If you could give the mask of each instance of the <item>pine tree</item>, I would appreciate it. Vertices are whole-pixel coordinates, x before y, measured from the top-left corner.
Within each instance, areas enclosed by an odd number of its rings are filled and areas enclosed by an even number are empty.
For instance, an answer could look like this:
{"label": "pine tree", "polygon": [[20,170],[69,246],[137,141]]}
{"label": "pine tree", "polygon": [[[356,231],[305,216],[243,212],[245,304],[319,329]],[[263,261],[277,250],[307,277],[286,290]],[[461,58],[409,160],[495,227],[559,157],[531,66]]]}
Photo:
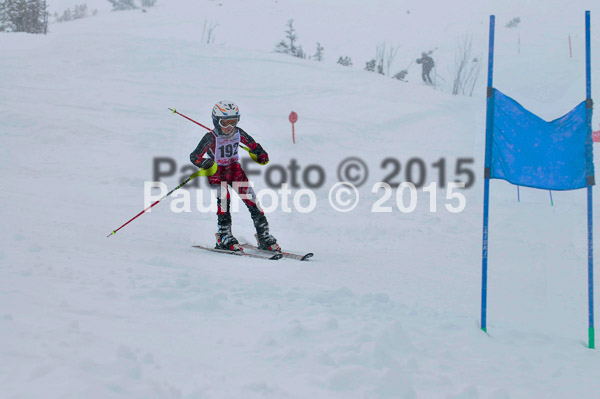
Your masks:
{"label": "pine tree", "polygon": [[373,59],[367,62],[366,63],[364,70],[371,72],[374,72],[376,67],[376,61],[377,60]]}
{"label": "pine tree", "polygon": [[47,34],[48,15],[46,1],[44,0],[5,0],[0,3],[0,30],[7,30],[15,32],[40,33]]}
{"label": "pine tree", "polygon": [[58,22],[60,22],[71,21],[73,18],[71,10],[72,9],[68,9],[64,11],[62,17],[59,18]]}
{"label": "pine tree", "polygon": [[112,4],[113,8],[112,11],[129,10],[135,9],[138,7],[134,4],[134,0],[107,0]]}
{"label": "pine tree", "polygon": [[297,39],[297,35],[293,26],[294,19],[290,19],[287,24],[288,30],[284,31],[286,32],[286,37],[289,41],[290,42],[289,46],[289,50],[292,55],[296,55],[297,51],[296,44]]}
{"label": "pine tree", "polygon": [[345,66],[353,66],[351,58],[347,56],[343,57],[340,56],[337,62],[339,64]]}
{"label": "pine tree", "polygon": [[83,5],[78,5],[74,6],[73,13],[73,19],[78,19],[85,18],[87,15],[87,5],[85,4],[81,4]]}
{"label": "pine tree", "polygon": [[323,54],[324,49],[321,45],[321,44],[317,42],[317,46],[315,54],[312,58],[313,59],[319,62],[323,61],[324,57],[324,52]]}
{"label": "pine tree", "polygon": [[300,58],[304,59],[306,58],[306,54],[304,52],[302,48],[303,47],[299,45],[296,49],[295,53],[293,53],[294,56]]}
{"label": "pine tree", "polygon": [[[296,45],[297,35],[293,26],[294,19],[289,19],[286,25],[289,28],[285,31],[288,42],[282,39],[276,46],[275,51],[279,53],[289,54],[294,56],[298,56],[298,49]],[[302,56],[299,58],[304,58],[304,55],[302,51]]]}
{"label": "pine tree", "polygon": [[290,53],[289,45],[283,40],[282,40],[276,45],[275,52],[281,53],[288,54]]}

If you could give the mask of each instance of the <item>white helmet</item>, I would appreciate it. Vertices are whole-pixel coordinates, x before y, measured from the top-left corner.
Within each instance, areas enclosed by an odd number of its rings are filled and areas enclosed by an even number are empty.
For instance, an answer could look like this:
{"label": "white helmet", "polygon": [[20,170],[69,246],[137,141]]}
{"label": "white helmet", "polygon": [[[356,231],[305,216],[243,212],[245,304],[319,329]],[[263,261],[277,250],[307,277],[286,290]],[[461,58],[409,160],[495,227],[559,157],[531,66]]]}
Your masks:
{"label": "white helmet", "polygon": [[234,133],[240,118],[239,108],[234,102],[225,100],[219,102],[213,107],[212,114],[212,118],[215,131],[218,135],[223,135],[228,136]]}

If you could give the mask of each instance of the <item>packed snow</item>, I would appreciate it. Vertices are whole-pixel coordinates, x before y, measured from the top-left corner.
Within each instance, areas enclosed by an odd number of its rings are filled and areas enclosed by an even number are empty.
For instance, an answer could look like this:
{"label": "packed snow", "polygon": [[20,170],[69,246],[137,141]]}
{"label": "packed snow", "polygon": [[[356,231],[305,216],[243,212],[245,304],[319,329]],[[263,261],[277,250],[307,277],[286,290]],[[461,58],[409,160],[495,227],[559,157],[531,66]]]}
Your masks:
{"label": "packed snow", "polygon": [[[88,2],[99,14],[75,21],[50,24],[48,35],[0,33],[0,178],[0,208],[4,227],[0,232],[0,397],[4,398],[446,398],[450,399],[597,398],[600,391],[600,356],[587,346],[588,309],[586,191],[551,192],[517,187],[502,181],[491,180],[488,315],[487,334],[480,329],[482,202],[489,14],[496,14],[495,86],[547,120],[561,116],[585,98],[584,11],[592,10],[592,95],[600,92],[600,7],[588,1],[458,1],[432,4],[418,1],[162,0],[147,10],[112,12],[107,1]],[[313,164],[325,170],[325,183],[315,191],[316,206],[312,212],[274,210],[267,214],[273,233],[285,250],[316,253],[310,261],[268,261],[217,254],[192,248],[194,244],[213,246],[217,220],[213,212],[172,212],[177,198],[165,200],[108,239],[106,235],[144,209],[144,183],[153,179],[153,159],[164,156],[175,160],[178,172],[161,180],[171,189],[194,170],[188,157],[206,130],[168,111],[169,106],[208,126],[213,103],[225,99],[236,101],[242,111],[240,125],[267,149],[272,162],[266,167],[248,163],[255,189],[265,189],[268,167],[297,164],[300,187],[307,188],[301,174]],[[380,204],[393,212],[371,212],[384,193],[371,189],[393,171],[394,160],[398,160],[402,169],[391,181],[403,182],[410,159],[424,161],[427,184],[439,183],[441,168],[432,166],[443,158],[445,182],[466,181],[468,174],[457,174],[458,159],[474,159],[462,166],[475,174],[473,186],[457,191],[465,196],[465,209],[455,214],[445,207],[459,204],[446,187],[437,187],[434,213],[429,194],[418,188],[416,210],[403,214],[393,195]],[[362,70],[381,42],[400,48],[391,73],[404,69],[424,51],[434,50],[436,89],[421,83],[420,66],[412,63],[405,83]],[[337,167],[347,157],[360,157],[370,169],[356,209],[338,213],[329,205],[329,189],[338,182]],[[471,33],[474,54],[483,65],[473,97],[449,94],[457,42]],[[312,55],[317,41],[325,47],[323,63],[272,52],[292,17],[304,52]],[[253,242],[253,225],[244,205],[233,216],[233,231],[240,241]],[[202,43],[204,23],[218,23],[213,44]],[[49,0],[50,12],[59,12],[82,1]],[[352,68],[335,64],[339,56],[352,56]],[[293,145],[289,112],[298,112]],[[518,29],[504,27],[514,16],[522,18]],[[599,214],[600,197],[595,188],[594,209]],[[198,188],[208,189],[204,178]]]}

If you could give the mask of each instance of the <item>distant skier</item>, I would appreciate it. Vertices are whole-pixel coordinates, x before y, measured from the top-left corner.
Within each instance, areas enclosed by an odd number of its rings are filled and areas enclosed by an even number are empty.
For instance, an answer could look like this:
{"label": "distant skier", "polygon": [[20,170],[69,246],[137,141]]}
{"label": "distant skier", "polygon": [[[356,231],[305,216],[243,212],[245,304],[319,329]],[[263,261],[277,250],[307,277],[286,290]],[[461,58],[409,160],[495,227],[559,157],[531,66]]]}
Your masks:
{"label": "distant skier", "polygon": [[[220,101],[213,107],[212,116],[214,130],[207,132],[196,148],[190,155],[190,159],[193,164],[204,169],[210,169],[216,163],[217,167],[215,173],[208,177],[209,184],[217,191],[217,211],[218,231],[216,235],[217,242],[215,248],[236,251],[241,251],[242,247],[233,235],[231,230],[232,220],[230,210],[230,195],[227,185],[233,186],[234,182],[248,183],[248,179],[239,162],[238,149],[240,142],[246,145],[258,163],[263,164],[268,163],[269,159],[267,152],[247,133],[237,126],[240,119],[239,107],[231,101]],[[269,232],[268,222],[257,201],[255,191],[250,187],[241,185],[238,191],[250,213],[257,233],[259,248],[276,252],[281,250],[276,240]],[[221,182],[226,183],[226,204],[222,204],[221,197]]]}
{"label": "distant skier", "polygon": [[417,64],[422,64],[422,78],[425,83],[431,85],[433,84],[432,80],[429,74],[435,65],[433,59],[429,56],[432,52],[431,51],[427,53],[425,52],[422,53],[422,57],[416,60]]}
{"label": "distant skier", "polygon": [[401,81],[406,82],[405,77],[407,76],[408,72],[406,69],[404,70],[402,70],[393,76],[393,78],[394,78]]}

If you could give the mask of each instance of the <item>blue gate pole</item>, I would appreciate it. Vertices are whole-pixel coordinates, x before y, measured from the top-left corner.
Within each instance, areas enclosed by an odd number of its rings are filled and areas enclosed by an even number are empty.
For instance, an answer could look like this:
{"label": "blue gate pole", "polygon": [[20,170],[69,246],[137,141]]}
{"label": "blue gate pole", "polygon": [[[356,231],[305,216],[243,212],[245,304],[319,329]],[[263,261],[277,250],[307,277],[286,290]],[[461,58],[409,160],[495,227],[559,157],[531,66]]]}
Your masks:
{"label": "blue gate pole", "polygon": [[489,208],[489,182],[491,174],[491,161],[492,139],[494,111],[493,104],[493,69],[494,47],[495,16],[490,14],[489,39],[488,72],[487,97],[486,122],[486,142],[484,172],[484,192],[482,250],[482,278],[481,309],[481,329],[487,333],[487,272],[488,250],[488,230]]}
{"label": "blue gate pole", "polygon": [[588,142],[587,161],[588,181],[587,190],[588,212],[588,309],[589,323],[588,334],[589,348],[595,348],[594,316],[593,281],[593,217],[592,194],[592,187],[594,183],[592,152],[592,128],[591,124],[592,114],[591,85],[591,61],[590,38],[590,11],[586,11],[585,17],[586,33],[585,31],[586,43],[586,116],[588,128]]}

